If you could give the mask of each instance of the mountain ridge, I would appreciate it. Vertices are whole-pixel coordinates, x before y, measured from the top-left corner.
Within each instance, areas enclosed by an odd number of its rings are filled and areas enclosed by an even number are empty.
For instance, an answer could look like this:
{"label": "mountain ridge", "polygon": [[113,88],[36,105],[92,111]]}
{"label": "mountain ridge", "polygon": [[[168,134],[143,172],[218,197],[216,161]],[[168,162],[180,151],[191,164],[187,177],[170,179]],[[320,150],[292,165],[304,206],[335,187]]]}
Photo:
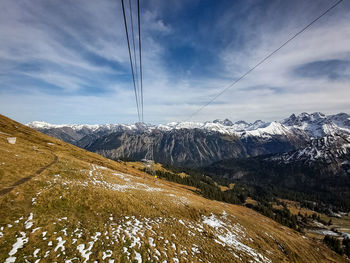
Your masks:
{"label": "mountain ridge", "polygon": [[239,121],[234,123],[227,119],[201,123],[191,122],[174,123],[155,125],[151,125],[140,123],[130,125],[120,124],[92,125],[55,125],[39,122],[34,122],[27,125],[47,134],[86,149],[116,160],[121,158],[135,160],[140,160],[144,158],[149,158],[161,163],[174,166],[196,167],[205,166],[224,159],[253,157],[261,155],[285,153],[307,147],[311,140],[325,136],[334,136],[341,133],[345,136],[350,136],[350,115],[343,113],[328,116],[318,112],[312,114],[304,113],[297,115],[293,114],[289,117],[279,122],[264,122],[260,120],[250,123]]}
{"label": "mountain ridge", "polygon": [[293,128],[298,128],[304,130],[317,137],[318,133],[307,127],[309,125],[317,125],[317,123],[328,124],[343,129],[350,134],[350,115],[346,113],[340,113],[332,115],[326,115],[320,112],[308,113],[304,112],[298,115],[293,114],[286,118],[280,121],[275,121],[267,122],[259,120],[249,123],[243,120],[233,122],[228,119],[221,120],[217,119],[213,121],[199,122],[171,122],[167,124],[161,124],[157,125],[140,123],[130,124],[97,124],[93,125],[87,124],[52,124],[40,121],[35,121],[25,124],[28,126],[35,129],[46,129],[63,128],[67,127],[77,131],[88,129],[95,131],[99,130],[122,131],[135,131],[135,130],[144,132],[146,131],[159,130],[166,131],[176,129],[202,129],[208,131],[214,131],[224,134],[237,135],[237,136],[264,128],[263,133],[270,134],[268,133],[275,134],[277,133],[282,134],[287,131],[276,131],[276,128],[285,129],[289,130]]}

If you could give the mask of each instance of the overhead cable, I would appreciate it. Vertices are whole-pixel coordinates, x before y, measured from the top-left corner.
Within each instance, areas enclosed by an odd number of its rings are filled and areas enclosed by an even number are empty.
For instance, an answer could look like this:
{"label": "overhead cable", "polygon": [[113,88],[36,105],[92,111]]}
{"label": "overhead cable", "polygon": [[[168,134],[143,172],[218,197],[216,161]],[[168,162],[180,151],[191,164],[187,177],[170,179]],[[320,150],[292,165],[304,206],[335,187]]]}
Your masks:
{"label": "overhead cable", "polygon": [[222,90],[209,101],[203,105],[189,116],[190,117],[185,120],[187,121],[197,114],[213,102],[220,96],[229,89],[231,88],[244,78],[250,73],[258,67],[275,54],[281,49],[305,31],[321,18],[333,9],[343,1],[344,0],[339,0],[334,4],[327,9],[321,14],[309,23],[299,31],[281,45],[276,49],[261,60],[254,66],[247,71],[237,79],[228,86],[226,87]]}

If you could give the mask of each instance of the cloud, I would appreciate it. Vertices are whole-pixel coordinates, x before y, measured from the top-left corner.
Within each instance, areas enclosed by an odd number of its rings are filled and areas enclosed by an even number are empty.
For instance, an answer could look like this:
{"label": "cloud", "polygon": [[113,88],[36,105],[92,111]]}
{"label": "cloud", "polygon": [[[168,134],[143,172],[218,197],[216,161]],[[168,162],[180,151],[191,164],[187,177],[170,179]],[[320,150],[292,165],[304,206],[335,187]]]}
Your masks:
{"label": "cloud", "polygon": [[[51,122],[97,123],[112,122],[132,122],[137,121],[129,61],[120,2],[109,0],[96,1],[88,0],[49,1],[39,0],[34,4],[24,1],[2,0],[0,7],[0,111],[20,121],[44,120]],[[312,1],[199,1],[154,0],[142,2],[142,43],[145,109],[146,122],[184,121],[195,111],[286,40],[330,5],[328,0]],[[345,98],[350,96],[349,86],[350,30],[348,26],[350,3],[346,1],[315,24],[291,43],[229,90],[192,119],[198,121],[229,117],[233,120],[244,119],[251,121],[258,119],[270,120],[283,118],[294,112],[311,111],[323,111],[327,113],[350,110],[350,106]]]}
{"label": "cloud", "polygon": [[332,60],[316,61],[299,66],[294,70],[295,74],[302,77],[311,78],[327,78],[331,80],[350,79],[350,61],[333,59]]}

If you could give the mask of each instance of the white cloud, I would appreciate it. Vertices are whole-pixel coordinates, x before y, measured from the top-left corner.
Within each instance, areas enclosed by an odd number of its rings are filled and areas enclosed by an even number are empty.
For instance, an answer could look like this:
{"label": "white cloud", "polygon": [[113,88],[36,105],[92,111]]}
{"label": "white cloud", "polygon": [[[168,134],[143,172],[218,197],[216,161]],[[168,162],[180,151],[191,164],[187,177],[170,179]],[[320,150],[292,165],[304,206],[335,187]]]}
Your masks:
{"label": "white cloud", "polygon": [[[107,122],[136,122],[136,109],[129,74],[129,58],[127,52],[124,28],[119,1],[68,1],[64,3],[41,1],[35,5],[24,2],[5,0],[0,3],[0,70],[4,73],[0,75],[0,112],[21,121],[44,120],[50,122],[102,123]],[[240,35],[236,37],[244,41],[239,45],[234,41],[218,52],[220,64],[207,65],[215,74],[198,76],[192,74],[177,76],[166,67],[170,63],[163,58],[167,50],[166,42],[159,41],[158,35],[170,39],[176,31],[163,15],[163,10],[172,7],[174,12],[183,10],[185,3],[153,1],[153,9],[145,9],[143,14],[143,48],[145,119],[149,122],[164,122],[184,120],[240,75],[286,40],[320,12],[317,2],[302,5],[284,14],[279,14],[279,0],[263,14],[247,16],[243,23],[232,25],[232,19],[254,8],[254,1],[249,1],[245,8],[238,10],[227,10],[218,21],[209,21],[199,30],[210,37],[216,37],[215,30],[228,33],[231,28]],[[350,59],[350,29],[348,25],[350,4],[344,2],[343,7],[335,9],[237,85],[220,96],[217,101],[195,116],[193,120],[200,121],[229,117],[233,120],[244,119],[251,121],[258,119],[270,120],[283,118],[294,112],[309,111],[323,111],[327,113],[350,110],[350,105],[346,98],[350,97],[349,80],[314,79],[293,75],[294,68],[314,61],[332,59]],[[32,84],[28,84],[26,94],[17,94],[14,87],[8,88],[13,71],[60,87],[70,96],[59,96],[41,91]],[[22,72],[16,68],[20,63],[41,62],[45,67],[42,71]],[[91,86],[109,91],[106,95],[86,96],[77,93],[82,87]],[[84,56],[84,51],[107,61],[99,64]],[[120,69],[112,68],[107,62],[115,63]],[[196,44],[195,40],[186,35],[187,41]],[[324,1],[321,6],[325,8],[330,4]],[[264,22],[256,21],[264,17]]]}

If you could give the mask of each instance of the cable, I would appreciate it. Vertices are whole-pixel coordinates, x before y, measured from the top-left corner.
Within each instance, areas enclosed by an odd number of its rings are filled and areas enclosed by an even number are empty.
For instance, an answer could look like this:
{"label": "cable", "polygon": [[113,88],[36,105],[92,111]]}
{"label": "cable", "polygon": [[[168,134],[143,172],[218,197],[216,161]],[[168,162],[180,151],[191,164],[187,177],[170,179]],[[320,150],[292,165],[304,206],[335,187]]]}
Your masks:
{"label": "cable", "polygon": [[[141,93],[138,77],[138,66],[136,58],[137,58],[136,53],[134,31],[134,25],[132,11],[131,0],[129,0],[129,11],[131,24],[132,36],[132,40],[134,56],[134,68],[136,83],[137,90],[138,96],[138,103],[140,108],[141,103],[140,100],[141,96],[140,92]],[[140,113],[141,121],[142,119],[142,109],[141,107]]]}
{"label": "cable", "polygon": [[130,62],[132,75],[134,88],[136,103],[138,115],[139,121],[141,120],[140,118],[140,114],[138,102],[137,92],[136,90],[135,79],[133,65],[131,55],[130,45],[129,40],[129,36],[127,26],[127,22],[125,12],[124,4],[124,0],[121,0],[123,13],[125,28],[126,35],[128,47],[129,55]]}
{"label": "cable", "polygon": [[294,39],[301,34],[307,29],[321,18],[326,14],[333,9],[343,1],[344,0],[339,0],[311,22],[304,27],[280,46],[255,65],[232,83],[221,91],[214,97],[208,102],[202,106],[200,108],[190,115],[191,116],[184,121],[187,121],[189,120],[214,101],[221,95],[226,91],[231,88],[250,73],[276,53]]}
{"label": "cable", "polygon": [[144,110],[143,92],[143,78],[142,69],[142,65],[141,42],[141,34],[140,17],[140,2],[141,1],[137,0],[138,16],[138,21],[139,45],[139,58],[140,62],[139,64],[140,70],[140,74],[141,92],[141,100],[142,118],[142,123],[144,120],[144,113],[143,108]]}

